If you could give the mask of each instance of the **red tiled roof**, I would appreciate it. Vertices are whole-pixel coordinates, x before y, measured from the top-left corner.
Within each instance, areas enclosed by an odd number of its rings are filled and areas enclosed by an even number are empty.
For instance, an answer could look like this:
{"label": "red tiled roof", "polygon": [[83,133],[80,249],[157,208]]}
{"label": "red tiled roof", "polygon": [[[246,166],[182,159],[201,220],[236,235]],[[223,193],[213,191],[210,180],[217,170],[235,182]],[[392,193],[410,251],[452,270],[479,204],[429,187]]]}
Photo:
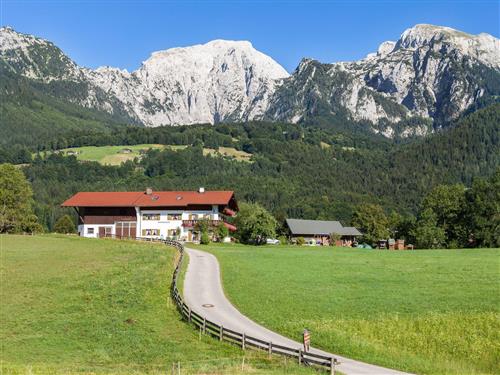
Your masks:
{"label": "red tiled roof", "polygon": [[150,196],[144,192],[80,192],[74,195],[62,204],[63,207],[161,207],[176,206],[199,205],[225,205],[229,203],[235,194],[231,191],[206,191],[202,193],[195,191],[166,191],[156,192],[154,190]]}

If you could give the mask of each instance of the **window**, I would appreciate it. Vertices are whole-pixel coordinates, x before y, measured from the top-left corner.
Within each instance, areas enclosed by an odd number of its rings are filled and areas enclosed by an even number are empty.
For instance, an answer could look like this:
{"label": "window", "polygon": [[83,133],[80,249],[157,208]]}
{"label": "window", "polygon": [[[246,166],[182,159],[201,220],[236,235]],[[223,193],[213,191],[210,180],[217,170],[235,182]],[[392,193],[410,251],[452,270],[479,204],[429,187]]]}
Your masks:
{"label": "window", "polygon": [[91,228],[87,228],[87,234],[94,234],[94,229],[92,226]]}
{"label": "window", "polygon": [[143,220],[160,220],[160,214],[156,214],[156,213],[154,214],[143,214],[142,217]]}
{"label": "window", "polygon": [[168,214],[167,216],[167,220],[181,220],[182,216],[183,215],[179,214],[175,213],[177,214]]}
{"label": "window", "polygon": [[158,229],[143,229],[142,232],[142,236],[159,236],[160,234],[160,230]]}
{"label": "window", "polygon": [[173,237],[178,235],[178,230],[176,229],[168,229],[168,233],[167,231],[169,237]]}

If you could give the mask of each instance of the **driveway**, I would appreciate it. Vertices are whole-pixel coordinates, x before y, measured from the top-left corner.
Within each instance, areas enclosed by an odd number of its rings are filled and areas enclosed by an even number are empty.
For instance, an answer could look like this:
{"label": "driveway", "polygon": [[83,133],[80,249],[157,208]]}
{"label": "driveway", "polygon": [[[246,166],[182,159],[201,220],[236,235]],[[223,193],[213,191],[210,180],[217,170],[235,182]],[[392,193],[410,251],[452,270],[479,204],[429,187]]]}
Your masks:
{"label": "driveway", "polygon": [[[259,339],[294,348],[301,349],[303,344],[278,334],[252,321],[237,310],[229,301],[224,294],[221,281],[219,264],[215,256],[203,251],[186,248],[189,258],[189,262],[184,282],[184,299],[191,309],[213,322],[235,331],[241,332]],[[408,374],[402,372],[381,367],[350,359],[334,354],[311,348],[310,352],[335,357],[342,363],[336,368],[346,375],[381,374]]]}

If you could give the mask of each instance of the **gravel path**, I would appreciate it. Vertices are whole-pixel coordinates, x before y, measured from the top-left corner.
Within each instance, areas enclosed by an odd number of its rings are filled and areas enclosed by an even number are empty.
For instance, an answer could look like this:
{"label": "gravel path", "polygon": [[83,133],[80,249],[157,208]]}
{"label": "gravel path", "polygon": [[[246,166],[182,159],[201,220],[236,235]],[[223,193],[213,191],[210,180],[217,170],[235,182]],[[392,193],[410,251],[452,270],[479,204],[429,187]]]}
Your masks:
{"label": "gravel path", "polygon": [[[215,256],[206,252],[188,248],[184,248],[189,256],[189,262],[184,282],[184,298],[187,304],[195,311],[213,322],[235,331],[241,332],[259,339],[294,348],[302,348],[302,344],[267,329],[251,320],[239,312],[229,301],[224,294],[221,281],[219,264]],[[311,352],[335,357],[342,363],[336,368],[346,375],[381,374],[408,374],[402,372],[381,367],[350,359],[334,354],[311,348]]]}

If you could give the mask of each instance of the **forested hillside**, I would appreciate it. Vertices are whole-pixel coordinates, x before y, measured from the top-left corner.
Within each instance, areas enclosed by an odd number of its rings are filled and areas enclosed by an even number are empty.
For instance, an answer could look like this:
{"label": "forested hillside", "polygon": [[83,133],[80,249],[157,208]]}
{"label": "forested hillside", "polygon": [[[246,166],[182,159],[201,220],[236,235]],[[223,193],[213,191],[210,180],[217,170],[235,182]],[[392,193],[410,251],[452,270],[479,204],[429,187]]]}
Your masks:
{"label": "forested hillside", "polygon": [[99,130],[104,131],[124,123],[134,123],[127,115],[116,113],[112,115],[104,112],[86,108],[72,103],[67,97],[78,93],[82,94],[85,90],[84,84],[79,85],[74,83],[53,81],[47,85],[12,73],[4,63],[0,60],[0,74],[1,78],[0,89],[0,146],[19,145],[28,148],[32,148],[39,144],[51,144],[54,139],[79,130],[86,132],[93,130]]}
{"label": "forested hillside", "polygon": [[[429,137],[398,145],[382,137],[370,136],[361,129],[358,133],[337,131],[330,128],[284,124],[258,123],[212,126],[195,126],[151,129],[127,127],[112,133],[80,131],[56,141],[68,146],[78,146],[92,144],[127,144],[150,143],[190,145],[182,150],[151,151],[140,160],[130,161],[118,167],[103,166],[94,162],[78,162],[75,157],[41,153],[23,170],[33,184],[38,215],[46,226],[51,227],[61,212],[59,204],[71,194],[84,190],[141,190],[148,186],[158,189],[195,189],[202,185],[208,189],[234,189],[238,199],[260,203],[273,212],[278,219],[288,216],[292,217],[337,219],[349,222],[354,207],[362,203],[372,202],[381,204],[387,211],[396,210],[402,214],[415,213],[423,196],[438,184],[461,182],[469,186],[474,178],[492,175],[500,163],[500,105],[496,104],[476,112],[460,120],[454,128]],[[241,162],[228,157],[203,155],[203,147],[214,148],[227,145],[253,154],[250,162]]]}

